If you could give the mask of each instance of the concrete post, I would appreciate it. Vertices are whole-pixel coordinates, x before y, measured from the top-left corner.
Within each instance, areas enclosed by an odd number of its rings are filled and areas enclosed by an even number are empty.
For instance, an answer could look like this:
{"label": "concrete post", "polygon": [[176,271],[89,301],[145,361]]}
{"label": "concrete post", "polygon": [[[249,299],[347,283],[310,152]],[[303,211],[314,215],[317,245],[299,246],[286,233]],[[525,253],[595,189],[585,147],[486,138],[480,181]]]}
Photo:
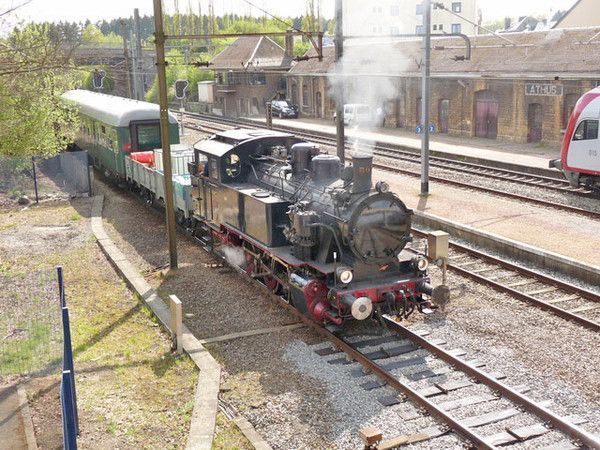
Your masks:
{"label": "concrete post", "polygon": [[182,337],[182,304],[178,297],[174,295],[169,295],[170,313],[170,326],[174,341],[173,344],[173,348],[176,348],[177,353],[180,354],[183,348]]}

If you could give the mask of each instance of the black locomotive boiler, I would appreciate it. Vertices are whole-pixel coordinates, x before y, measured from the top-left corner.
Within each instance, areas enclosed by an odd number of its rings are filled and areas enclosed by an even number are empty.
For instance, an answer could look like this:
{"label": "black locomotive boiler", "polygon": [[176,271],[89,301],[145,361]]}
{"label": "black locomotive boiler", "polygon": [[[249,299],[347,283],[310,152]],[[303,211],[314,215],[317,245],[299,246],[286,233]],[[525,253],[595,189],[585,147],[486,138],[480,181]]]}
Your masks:
{"label": "black locomotive boiler", "polygon": [[340,325],[349,320],[363,320],[388,314],[406,317],[414,311],[429,312],[434,306],[430,299],[433,289],[429,283],[427,258],[405,248],[411,240],[411,211],[381,180],[372,187],[372,156],[354,154],[350,165],[342,165],[338,157],[320,153],[318,147],[288,134],[268,130],[234,129],[219,133],[194,145],[194,160],[190,165],[194,211],[192,232],[202,243],[220,254],[320,323]]}

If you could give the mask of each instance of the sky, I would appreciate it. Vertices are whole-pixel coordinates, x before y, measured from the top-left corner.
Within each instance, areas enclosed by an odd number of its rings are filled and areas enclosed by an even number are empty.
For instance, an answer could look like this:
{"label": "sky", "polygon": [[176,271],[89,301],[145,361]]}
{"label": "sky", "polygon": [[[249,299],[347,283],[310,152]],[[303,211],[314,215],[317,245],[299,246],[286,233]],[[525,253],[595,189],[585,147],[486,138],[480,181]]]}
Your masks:
{"label": "sky", "polygon": [[[28,4],[20,8],[17,14],[20,19],[38,21],[58,21],[63,20],[80,22],[88,18],[94,22],[99,20],[131,16],[134,8],[139,8],[141,15],[152,14],[152,0],[33,0]],[[567,9],[576,1],[573,0],[478,0],[478,5],[482,12],[484,21],[498,19],[507,16],[516,16],[546,13],[551,9]],[[248,0],[254,4],[263,8],[276,15],[297,16],[304,12],[306,2],[302,0]],[[227,12],[243,14],[263,15],[256,9],[243,0],[213,0],[217,15]],[[188,8],[188,1],[197,12],[199,2],[204,12],[208,12],[208,0],[179,0],[179,7],[182,12]],[[321,0],[322,13],[324,17],[332,17],[334,0]],[[0,12],[13,5],[17,5],[27,0],[0,0]],[[174,0],[163,0],[166,9],[173,8]],[[368,3],[363,0],[363,5]]]}

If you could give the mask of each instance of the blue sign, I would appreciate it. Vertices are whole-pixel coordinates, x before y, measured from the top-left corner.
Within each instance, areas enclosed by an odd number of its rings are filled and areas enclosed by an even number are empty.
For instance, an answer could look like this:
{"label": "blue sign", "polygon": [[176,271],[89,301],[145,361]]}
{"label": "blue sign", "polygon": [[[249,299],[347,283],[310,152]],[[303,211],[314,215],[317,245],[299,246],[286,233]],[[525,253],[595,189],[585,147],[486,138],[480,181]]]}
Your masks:
{"label": "blue sign", "polygon": [[422,134],[423,130],[423,126],[420,124],[416,126],[415,129],[416,134]]}
{"label": "blue sign", "polygon": [[431,133],[435,133],[435,124],[430,124],[429,127],[429,132]]}

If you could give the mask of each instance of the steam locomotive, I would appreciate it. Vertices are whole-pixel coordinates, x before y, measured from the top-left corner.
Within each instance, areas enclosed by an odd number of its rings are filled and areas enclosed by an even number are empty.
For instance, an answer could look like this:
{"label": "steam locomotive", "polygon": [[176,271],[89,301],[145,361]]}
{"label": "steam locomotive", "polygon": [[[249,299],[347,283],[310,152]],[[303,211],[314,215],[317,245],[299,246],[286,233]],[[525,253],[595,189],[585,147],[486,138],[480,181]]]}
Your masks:
{"label": "steam locomotive", "polygon": [[193,213],[191,227],[194,234],[203,245],[217,252],[280,295],[295,307],[322,324],[341,325],[347,321],[381,317],[384,313],[407,318],[415,310],[429,314],[435,306],[430,297],[435,294],[427,275],[428,259],[405,248],[411,240],[411,210],[380,180],[372,190],[372,155],[354,154],[351,165],[343,166],[337,156],[320,153],[318,147],[288,134],[268,130],[236,129],[218,133],[194,144],[194,160],[188,164],[191,177]]}

